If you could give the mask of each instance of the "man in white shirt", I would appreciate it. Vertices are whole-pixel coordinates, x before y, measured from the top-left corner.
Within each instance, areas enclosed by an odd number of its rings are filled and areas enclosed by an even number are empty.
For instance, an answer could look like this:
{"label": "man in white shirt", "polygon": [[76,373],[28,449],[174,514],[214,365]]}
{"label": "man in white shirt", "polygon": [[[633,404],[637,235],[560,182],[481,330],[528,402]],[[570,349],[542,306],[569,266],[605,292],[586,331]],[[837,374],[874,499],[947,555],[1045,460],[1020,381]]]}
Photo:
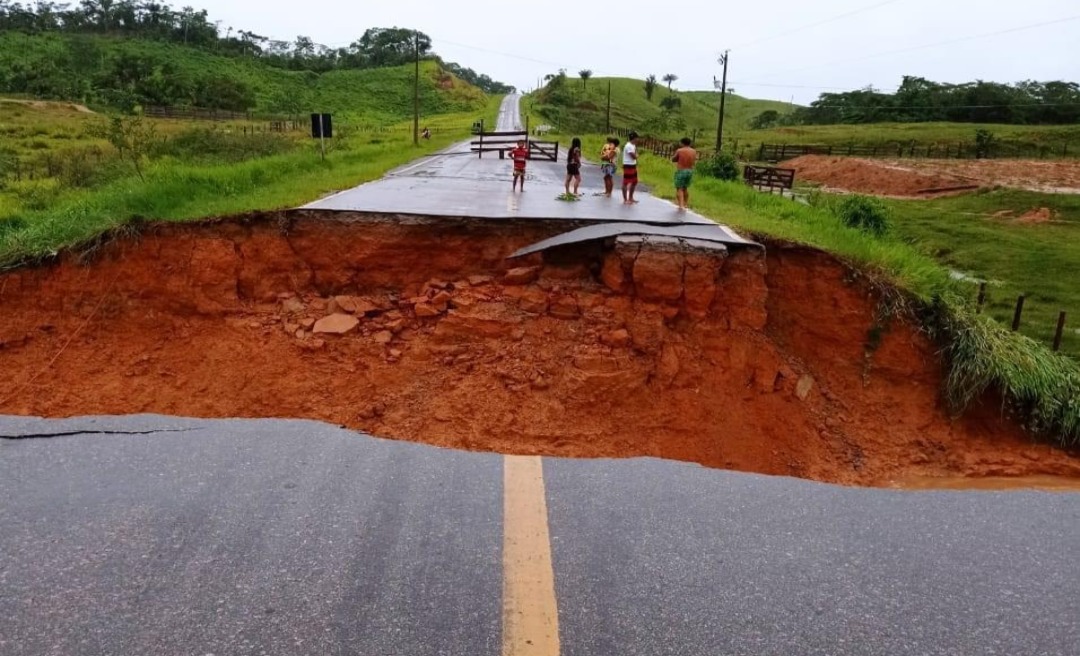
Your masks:
{"label": "man in white shirt", "polygon": [[628,136],[629,141],[624,148],[623,153],[623,170],[622,193],[625,204],[635,204],[639,201],[634,200],[634,195],[638,182],[637,162],[638,158],[637,147],[638,134],[635,132],[630,132]]}

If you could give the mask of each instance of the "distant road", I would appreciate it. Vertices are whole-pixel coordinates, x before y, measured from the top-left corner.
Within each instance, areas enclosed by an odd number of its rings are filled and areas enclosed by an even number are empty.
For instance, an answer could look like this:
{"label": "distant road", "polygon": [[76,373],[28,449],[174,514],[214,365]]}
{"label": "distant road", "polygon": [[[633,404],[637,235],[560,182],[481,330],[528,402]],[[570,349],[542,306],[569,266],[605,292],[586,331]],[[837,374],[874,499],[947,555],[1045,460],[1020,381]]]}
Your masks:
{"label": "distant road", "polygon": [[[526,193],[512,193],[511,188],[511,160],[499,160],[498,153],[485,153],[483,160],[470,152],[469,142],[462,142],[435,156],[422,158],[392,172],[382,179],[347,190],[304,206],[303,210],[340,211],[499,219],[528,219],[594,221],[630,221],[668,224],[689,222],[711,224],[711,220],[691,212],[679,213],[673,204],[656,198],[641,189],[636,195],[641,204],[630,206],[623,205],[618,184],[612,199],[596,196],[604,187],[598,165],[586,164],[583,168],[582,200],[575,202],[558,201],[554,198],[562,192],[566,173],[565,154],[570,142],[562,136],[559,162],[529,161]],[[514,131],[522,128],[519,95],[507,95],[500,106],[497,131]]]}

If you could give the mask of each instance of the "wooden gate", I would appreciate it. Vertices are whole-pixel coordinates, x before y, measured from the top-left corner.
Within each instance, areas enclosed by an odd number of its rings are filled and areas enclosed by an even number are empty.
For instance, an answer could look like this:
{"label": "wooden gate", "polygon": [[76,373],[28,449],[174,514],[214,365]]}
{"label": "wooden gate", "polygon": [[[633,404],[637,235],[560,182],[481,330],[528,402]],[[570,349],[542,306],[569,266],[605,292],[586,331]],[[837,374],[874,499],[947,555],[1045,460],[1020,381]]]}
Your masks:
{"label": "wooden gate", "polygon": [[536,141],[530,140],[528,143],[530,159],[546,160],[554,162],[558,162],[559,142],[541,141]]}

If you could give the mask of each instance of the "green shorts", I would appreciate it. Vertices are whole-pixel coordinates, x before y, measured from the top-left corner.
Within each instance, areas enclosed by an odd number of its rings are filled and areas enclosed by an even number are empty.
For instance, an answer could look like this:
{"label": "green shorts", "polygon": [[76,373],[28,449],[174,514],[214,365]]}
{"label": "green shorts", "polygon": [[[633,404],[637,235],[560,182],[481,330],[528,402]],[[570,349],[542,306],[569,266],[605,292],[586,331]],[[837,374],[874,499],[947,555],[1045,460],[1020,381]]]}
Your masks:
{"label": "green shorts", "polygon": [[674,180],[674,185],[676,189],[688,189],[691,184],[693,175],[693,170],[689,169],[675,171]]}

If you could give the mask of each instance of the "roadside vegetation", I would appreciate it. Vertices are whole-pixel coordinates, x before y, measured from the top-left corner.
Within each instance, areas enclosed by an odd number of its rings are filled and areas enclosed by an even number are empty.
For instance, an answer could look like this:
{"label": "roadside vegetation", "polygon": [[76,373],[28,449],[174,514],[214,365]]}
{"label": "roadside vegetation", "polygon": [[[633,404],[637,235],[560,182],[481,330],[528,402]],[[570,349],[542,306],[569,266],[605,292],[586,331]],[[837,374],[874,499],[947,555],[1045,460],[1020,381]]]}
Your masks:
{"label": "roadside vegetation", "polygon": [[[490,96],[477,111],[423,117],[424,125],[431,129],[433,138],[413,147],[411,121],[402,121],[375,129],[361,129],[346,119],[335,122],[335,137],[328,141],[325,161],[320,155],[319,143],[303,131],[283,133],[242,131],[245,125],[147,119],[117,116],[110,118],[85,114],[64,106],[29,107],[15,103],[0,103],[0,108],[19,107],[44,126],[50,122],[40,119],[56,110],[60,127],[43,127],[47,132],[71,130],[72,139],[101,152],[101,160],[69,154],[55,170],[55,175],[0,183],[0,269],[54,253],[62,248],[88,243],[104,231],[141,220],[196,220],[208,217],[293,207],[325,194],[378,178],[388,170],[468,137],[472,123],[483,115],[496,115],[500,98]],[[109,141],[117,124],[133,139],[124,151]],[[67,147],[68,138],[55,141]]]}
{"label": "roadside vegetation", "polygon": [[[645,93],[645,81],[628,78],[591,78],[584,82],[580,77],[554,76],[541,90],[525,97],[522,113],[530,115],[532,125],[549,124],[563,134],[575,132],[600,133],[606,129],[608,83],[611,82],[611,124],[613,128],[628,128],[657,137],[674,139],[696,134],[707,143],[715,139],[719,101],[719,92],[683,92],[659,82],[650,97]],[[726,102],[727,119],[725,132],[734,135],[748,129],[753,117],[769,109],[784,113],[793,110],[788,103],[747,99],[730,93]]]}

